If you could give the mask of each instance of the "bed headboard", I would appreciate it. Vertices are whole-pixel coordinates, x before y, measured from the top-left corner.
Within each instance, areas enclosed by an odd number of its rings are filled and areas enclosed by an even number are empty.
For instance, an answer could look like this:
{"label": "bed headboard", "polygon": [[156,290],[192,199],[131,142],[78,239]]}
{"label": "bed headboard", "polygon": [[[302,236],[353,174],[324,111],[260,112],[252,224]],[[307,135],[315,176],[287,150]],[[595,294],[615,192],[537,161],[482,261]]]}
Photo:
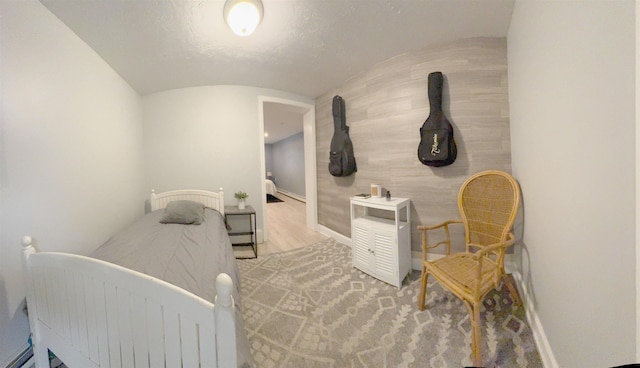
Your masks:
{"label": "bed headboard", "polygon": [[207,207],[217,210],[224,215],[224,195],[223,188],[219,188],[219,192],[214,192],[202,190],[193,190],[195,189],[169,191],[161,193],[156,193],[152,190],[150,198],[151,211],[165,208],[169,202],[176,200],[189,200],[202,203]]}

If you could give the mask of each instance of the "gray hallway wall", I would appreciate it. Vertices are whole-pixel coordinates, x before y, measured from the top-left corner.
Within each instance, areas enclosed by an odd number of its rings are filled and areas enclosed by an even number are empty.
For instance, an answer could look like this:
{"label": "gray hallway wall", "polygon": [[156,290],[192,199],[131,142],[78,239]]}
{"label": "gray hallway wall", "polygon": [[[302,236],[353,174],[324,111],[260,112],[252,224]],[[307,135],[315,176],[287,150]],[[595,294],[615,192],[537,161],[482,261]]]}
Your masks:
{"label": "gray hallway wall", "polygon": [[304,198],[305,196],[305,176],[304,153],[304,137],[302,132],[301,132],[270,145],[271,162],[270,163],[271,171],[276,179],[276,184],[277,188]]}

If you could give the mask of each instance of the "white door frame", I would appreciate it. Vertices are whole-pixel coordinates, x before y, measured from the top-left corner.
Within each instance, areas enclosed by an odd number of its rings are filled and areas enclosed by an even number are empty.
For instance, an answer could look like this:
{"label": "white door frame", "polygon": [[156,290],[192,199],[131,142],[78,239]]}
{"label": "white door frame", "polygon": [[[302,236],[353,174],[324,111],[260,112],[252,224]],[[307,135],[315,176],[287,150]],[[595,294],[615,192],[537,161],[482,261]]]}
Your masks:
{"label": "white door frame", "polygon": [[[307,227],[315,231],[317,228],[317,191],[316,168],[316,137],[315,114],[315,106],[297,101],[280,98],[265,96],[259,96],[259,102],[260,156],[261,178],[266,171],[265,162],[264,135],[264,102],[277,103],[305,108],[306,110],[303,116],[304,161],[305,167],[305,186],[306,208],[306,221]],[[264,179],[261,186],[262,190],[263,214],[262,212],[263,224],[263,241],[267,241],[268,237],[267,224],[268,220],[266,214],[267,207],[266,198],[266,185]]]}
{"label": "white door frame", "polygon": [[635,121],[636,135],[635,139],[636,179],[635,187],[636,201],[636,222],[635,226],[636,240],[636,260],[635,264],[636,274],[636,341],[636,361],[640,361],[640,48],[640,1],[635,1],[636,41],[636,52],[635,59],[636,63],[635,90],[636,94],[635,99]]}

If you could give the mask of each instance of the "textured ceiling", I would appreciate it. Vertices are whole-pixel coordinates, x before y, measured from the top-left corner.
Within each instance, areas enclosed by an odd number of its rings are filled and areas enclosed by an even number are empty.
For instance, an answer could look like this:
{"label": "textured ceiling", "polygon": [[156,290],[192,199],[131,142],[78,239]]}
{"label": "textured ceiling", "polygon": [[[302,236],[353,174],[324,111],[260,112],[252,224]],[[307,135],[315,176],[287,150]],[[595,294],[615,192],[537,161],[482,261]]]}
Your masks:
{"label": "textured ceiling", "polygon": [[313,98],[327,92],[373,64],[404,52],[425,48],[432,44],[462,38],[482,36],[495,37],[506,36],[513,7],[513,0],[264,0],[264,19],[254,34],[244,38],[236,36],[227,28],[222,16],[224,0],[40,0],[44,5],[66,24],[142,95],[170,89],[193,86],[234,84],[270,88],[292,92]]}
{"label": "textured ceiling", "polygon": [[468,37],[506,37],[515,0],[264,0],[264,19],[254,34],[248,37],[238,37],[227,28],[222,16],[225,0],[40,0],[43,4],[92,48],[141,95],[177,88],[206,85],[243,85],[276,89],[315,98],[336,88],[346,80],[369,68],[376,63],[405,52],[427,48],[431,45]]}

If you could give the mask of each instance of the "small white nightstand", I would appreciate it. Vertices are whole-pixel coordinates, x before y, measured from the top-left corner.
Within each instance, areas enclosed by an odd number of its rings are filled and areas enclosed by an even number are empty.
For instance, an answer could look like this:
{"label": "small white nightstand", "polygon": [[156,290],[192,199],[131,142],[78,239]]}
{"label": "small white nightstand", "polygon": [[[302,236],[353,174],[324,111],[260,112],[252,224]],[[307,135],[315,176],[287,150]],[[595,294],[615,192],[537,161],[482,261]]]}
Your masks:
{"label": "small white nightstand", "polygon": [[400,288],[405,277],[411,270],[411,263],[410,200],[406,198],[393,198],[389,201],[384,198],[365,198],[353,197],[350,200],[351,216],[352,261],[353,266],[378,279]]}

